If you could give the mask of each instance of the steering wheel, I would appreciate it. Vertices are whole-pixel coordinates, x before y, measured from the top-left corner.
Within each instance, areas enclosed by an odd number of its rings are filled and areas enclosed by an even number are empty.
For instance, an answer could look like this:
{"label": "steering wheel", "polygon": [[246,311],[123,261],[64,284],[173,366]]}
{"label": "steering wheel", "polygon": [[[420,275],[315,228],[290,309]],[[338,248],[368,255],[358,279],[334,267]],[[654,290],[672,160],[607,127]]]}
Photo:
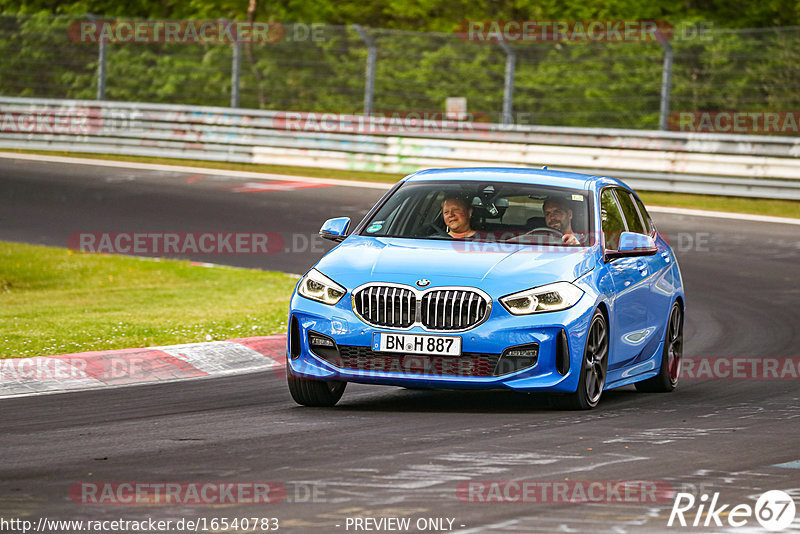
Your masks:
{"label": "steering wheel", "polygon": [[520,243],[525,243],[526,241],[525,237],[535,234],[545,234],[550,240],[559,244],[563,242],[562,236],[565,235],[559,230],[548,227],[538,227],[507,240],[505,242]]}
{"label": "steering wheel", "polygon": [[537,227],[527,232],[522,235],[529,235],[535,233],[550,233],[555,238],[556,238],[560,241],[564,234],[559,230],[554,228],[548,227]]}
{"label": "steering wheel", "polygon": [[430,223],[426,225],[426,227],[431,229],[432,230],[437,234],[441,236],[449,238],[451,237],[448,233],[437,226],[434,223]]}

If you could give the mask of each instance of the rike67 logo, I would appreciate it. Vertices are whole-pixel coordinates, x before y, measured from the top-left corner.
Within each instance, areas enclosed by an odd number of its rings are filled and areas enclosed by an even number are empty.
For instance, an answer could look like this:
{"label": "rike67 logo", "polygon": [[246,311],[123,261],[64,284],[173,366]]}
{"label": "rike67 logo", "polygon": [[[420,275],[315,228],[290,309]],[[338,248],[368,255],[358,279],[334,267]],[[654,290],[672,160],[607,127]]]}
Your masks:
{"label": "rike67 logo", "polygon": [[669,527],[677,526],[684,527],[723,527],[725,522],[731,527],[742,527],[753,524],[751,519],[755,519],[767,531],[775,532],[783,530],[790,526],[794,519],[796,510],[793,498],[786,492],[779,490],[772,490],[764,493],[757,498],[754,508],[747,504],[730,505],[719,503],[720,493],[716,492],[710,497],[703,493],[698,499],[691,493],[677,493],[667,525]]}

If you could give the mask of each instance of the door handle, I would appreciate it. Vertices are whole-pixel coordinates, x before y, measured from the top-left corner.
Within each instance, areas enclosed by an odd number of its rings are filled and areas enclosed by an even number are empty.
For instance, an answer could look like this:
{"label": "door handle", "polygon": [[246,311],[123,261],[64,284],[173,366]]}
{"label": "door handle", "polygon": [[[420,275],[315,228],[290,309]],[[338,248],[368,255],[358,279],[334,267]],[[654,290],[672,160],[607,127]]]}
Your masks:
{"label": "door handle", "polygon": [[647,275],[647,264],[643,261],[638,259],[637,264],[637,268],[642,275],[645,276]]}
{"label": "door handle", "polygon": [[660,253],[663,259],[664,259],[666,263],[669,263],[670,261],[670,256],[668,251],[664,251]]}

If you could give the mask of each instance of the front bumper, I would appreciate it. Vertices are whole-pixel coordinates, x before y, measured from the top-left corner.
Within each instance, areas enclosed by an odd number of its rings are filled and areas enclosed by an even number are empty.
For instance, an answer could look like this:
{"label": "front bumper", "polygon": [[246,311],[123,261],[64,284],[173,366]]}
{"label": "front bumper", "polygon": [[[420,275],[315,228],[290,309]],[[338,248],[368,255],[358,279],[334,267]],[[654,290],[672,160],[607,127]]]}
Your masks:
{"label": "front bumper", "polygon": [[[370,384],[452,389],[508,389],[528,391],[571,392],[576,391],[587,331],[595,306],[586,295],[575,305],[567,310],[515,317],[495,300],[489,318],[477,326],[461,333],[433,332],[417,327],[402,331],[368,325],[354,314],[347,295],[335,307],[315,302],[294,293],[290,306],[287,363],[295,375],[318,380],[337,380]],[[375,332],[433,335],[456,335],[462,338],[462,356],[441,358],[372,351],[372,339]],[[507,348],[538,343],[538,356],[534,365],[510,372],[513,367],[498,365],[498,360]],[[310,347],[309,332],[331,338],[341,350],[337,353]]]}

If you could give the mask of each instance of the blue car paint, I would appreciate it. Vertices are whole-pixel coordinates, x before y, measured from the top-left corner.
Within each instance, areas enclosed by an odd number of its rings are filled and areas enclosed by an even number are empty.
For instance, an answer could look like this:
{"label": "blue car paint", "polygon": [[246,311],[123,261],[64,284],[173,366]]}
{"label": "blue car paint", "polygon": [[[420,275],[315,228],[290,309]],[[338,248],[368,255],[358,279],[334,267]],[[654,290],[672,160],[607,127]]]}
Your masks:
{"label": "blue car paint", "polygon": [[[286,359],[296,376],[324,380],[341,380],[371,384],[464,389],[502,388],[527,391],[574,392],[577,388],[588,328],[595,311],[601,308],[609,322],[609,359],[605,390],[653,377],[659,372],[669,310],[677,300],[684,309],[684,295],[680,271],[673,252],[661,235],[655,235],[657,255],[625,258],[605,263],[601,243],[567,253],[547,251],[531,245],[500,244],[480,247],[480,253],[473,254],[451,241],[358,236],[374,211],[399,185],[389,191],[344,240],[313,267],[347,289],[347,294],[334,307],[299,296],[296,287],[290,303],[290,321],[293,316],[300,322],[300,357]],[[385,282],[412,286],[421,277],[434,279],[434,287],[453,286],[477,287],[492,296],[492,312],[486,321],[457,335],[462,337],[462,352],[500,353],[509,346],[539,342],[539,357],[536,366],[499,377],[437,375],[340,369],[309,352],[308,330],[332,337],[338,345],[370,346],[373,332],[393,330],[367,325],[351,310],[351,290],[368,282]],[[633,191],[618,179],[565,172],[523,169],[478,168],[419,171],[400,181],[479,180],[536,184],[588,191],[592,197],[593,229],[601,228],[599,194],[604,186],[617,186]],[[565,310],[521,316],[512,315],[497,301],[501,296],[559,281],[572,282],[585,292],[575,305]],[[554,361],[556,337],[562,328],[567,332],[570,361],[569,371],[563,376],[556,371]],[[415,326],[403,332],[432,335],[428,330]],[[645,311],[644,315],[631,310],[631,305]]]}
{"label": "blue car paint", "polygon": [[[561,252],[542,252],[528,245],[512,244],[471,244],[455,241],[373,237],[353,235],[339,245],[319,261],[315,268],[340,284],[351,289],[366,282],[373,281],[393,282],[411,285],[422,276],[431,265],[447,265],[447,272],[436,282],[439,286],[477,283],[484,282],[490,283],[505,295],[520,290],[520,283],[533,287],[563,280],[565,275],[572,281],[592,269],[597,261],[596,255],[590,253],[590,249],[575,249],[581,251],[568,254]],[[480,251],[470,252],[462,247],[479,247]]]}

